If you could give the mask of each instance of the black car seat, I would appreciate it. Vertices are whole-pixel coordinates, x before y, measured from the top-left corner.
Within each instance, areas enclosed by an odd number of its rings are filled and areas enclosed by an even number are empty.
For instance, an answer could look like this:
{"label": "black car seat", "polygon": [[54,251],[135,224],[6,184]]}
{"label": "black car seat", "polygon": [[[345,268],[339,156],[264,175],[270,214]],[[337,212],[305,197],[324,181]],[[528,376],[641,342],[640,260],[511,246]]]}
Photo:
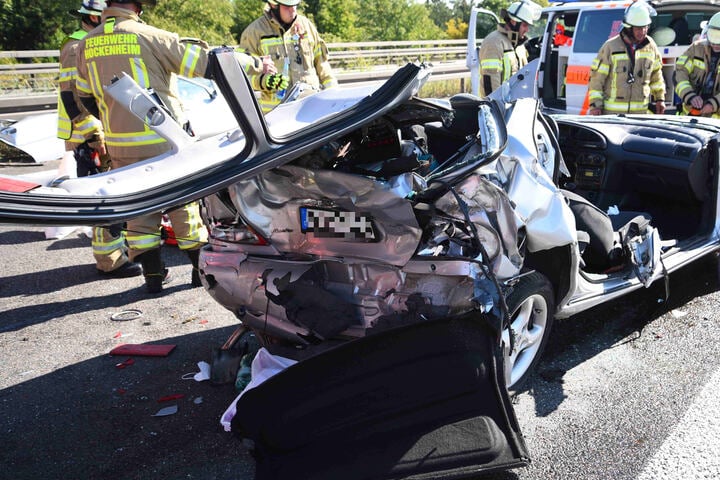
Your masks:
{"label": "black car seat", "polygon": [[561,190],[568,204],[574,215],[577,229],[579,233],[578,238],[580,242],[587,241],[587,247],[581,250],[583,260],[585,264],[584,270],[596,273],[601,273],[623,264],[624,258],[622,239],[630,235],[636,235],[643,232],[651,221],[651,217],[648,213],[632,211],[625,211],[615,215],[609,215],[578,194],[565,190]]}
{"label": "black car seat", "polygon": [[457,152],[460,147],[467,143],[469,136],[476,135],[479,129],[478,116],[479,105],[482,103],[482,99],[474,95],[466,93],[453,95],[449,100],[454,112],[453,120],[449,127],[445,127],[441,122],[433,122],[425,124],[425,130],[430,151],[438,161],[442,162]]}

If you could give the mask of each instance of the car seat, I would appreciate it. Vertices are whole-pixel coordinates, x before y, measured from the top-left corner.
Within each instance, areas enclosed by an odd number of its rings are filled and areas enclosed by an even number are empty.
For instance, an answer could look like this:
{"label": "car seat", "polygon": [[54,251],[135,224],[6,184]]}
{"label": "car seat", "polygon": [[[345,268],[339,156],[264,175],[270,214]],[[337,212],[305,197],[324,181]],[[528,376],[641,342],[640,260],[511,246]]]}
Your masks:
{"label": "car seat", "polygon": [[574,215],[577,229],[579,233],[578,238],[581,248],[582,259],[585,263],[583,270],[595,273],[601,273],[622,265],[625,259],[625,253],[623,247],[623,239],[631,235],[642,234],[650,223],[651,217],[647,212],[623,211],[615,215],[609,215],[605,212],[580,195],[566,190],[561,191]]}
{"label": "car seat", "polygon": [[468,137],[476,135],[479,129],[478,116],[479,107],[483,100],[475,95],[465,93],[453,95],[449,100],[454,112],[453,118],[449,127],[445,127],[441,122],[431,122],[424,125],[430,151],[438,161],[442,162],[455,153],[460,147],[468,142]]}

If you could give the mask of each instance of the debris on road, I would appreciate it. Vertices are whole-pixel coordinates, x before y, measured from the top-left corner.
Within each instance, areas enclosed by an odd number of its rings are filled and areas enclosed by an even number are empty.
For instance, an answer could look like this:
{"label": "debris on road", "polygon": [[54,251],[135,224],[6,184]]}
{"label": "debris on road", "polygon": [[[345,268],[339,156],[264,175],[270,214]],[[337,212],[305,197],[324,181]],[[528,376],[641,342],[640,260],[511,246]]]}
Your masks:
{"label": "debris on road", "polygon": [[185,397],[185,395],[183,394],[172,394],[170,395],[164,396],[157,399],[157,402],[160,403],[175,400],[177,400]]}
{"label": "debris on road", "polygon": [[159,410],[159,411],[152,415],[152,416],[159,417],[172,415],[178,412],[178,406],[176,405],[170,405],[172,406],[165,407]]}
{"label": "debris on road", "polygon": [[115,367],[118,369],[123,369],[134,364],[134,359],[130,358],[129,358],[124,361],[116,364]]}
{"label": "debris on road", "polygon": [[177,345],[171,344],[121,344],[112,349],[109,353],[111,355],[125,355],[148,356],[168,356]]}
{"label": "debris on road", "polygon": [[211,368],[210,364],[204,361],[201,361],[197,363],[199,370],[198,372],[192,372],[184,374],[180,379],[185,380],[193,379],[199,382],[209,380],[211,376]]}
{"label": "debris on road", "polygon": [[111,320],[116,321],[129,321],[137,319],[142,317],[143,315],[142,311],[138,309],[128,309],[120,312],[115,313],[110,316]]}

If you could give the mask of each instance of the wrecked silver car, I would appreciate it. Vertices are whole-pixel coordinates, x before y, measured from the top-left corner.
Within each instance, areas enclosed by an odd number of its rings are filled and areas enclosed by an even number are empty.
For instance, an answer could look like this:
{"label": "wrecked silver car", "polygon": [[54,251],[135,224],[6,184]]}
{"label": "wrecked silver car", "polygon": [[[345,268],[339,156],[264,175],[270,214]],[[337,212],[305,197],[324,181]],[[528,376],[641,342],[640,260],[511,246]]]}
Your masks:
{"label": "wrecked silver car", "polygon": [[211,241],[201,250],[200,265],[205,289],[255,333],[265,350],[294,364],[238,397],[231,430],[251,443],[258,465],[258,478],[292,478],[300,470],[315,478],[462,478],[482,472],[526,465],[528,456],[505,388],[521,389],[539,360],[555,318],[566,317],[648,285],[718,247],[717,184],[719,123],[708,119],[657,116],[587,117],[545,115],[534,98],[514,100],[500,94],[486,99],[460,94],[447,101],[416,97],[432,69],[410,63],[382,86],[329,89],[285,103],[262,117],[247,80],[230,53],[220,49],[213,54],[212,78],[237,118],[237,126],[219,134],[192,139],[126,76],[106,88],[172,143],[173,151],[142,163],[90,177],[60,181],[0,177],[0,221],[18,223],[105,224],[201,198]]}

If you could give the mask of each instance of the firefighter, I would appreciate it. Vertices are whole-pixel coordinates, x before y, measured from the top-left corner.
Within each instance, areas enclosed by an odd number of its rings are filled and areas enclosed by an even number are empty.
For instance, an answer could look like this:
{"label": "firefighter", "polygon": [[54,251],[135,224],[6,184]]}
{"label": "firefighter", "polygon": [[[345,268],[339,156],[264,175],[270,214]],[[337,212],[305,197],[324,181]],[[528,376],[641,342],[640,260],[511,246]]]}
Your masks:
{"label": "firefighter", "polygon": [[681,102],[681,110],[682,114],[720,118],[720,13],[716,13],[710,19],[707,26],[706,38],[691,45],[677,60],[675,74],[676,87],[675,91]]}
{"label": "firefighter", "polygon": [[480,86],[480,96],[487,96],[495,90],[521,68],[528,63],[528,55],[524,44],[527,39],[526,35],[530,28],[540,17],[541,7],[533,2],[528,0],[512,2],[508,7],[500,12],[504,23],[497,26],[496,30],[483,39],[479,52]]}
{"label": "firefighter", "polygon": [[[102,11],[106,6],[105,0],[83,0],[79,9],[70,11],[71,15],[79,17],[81,21],[81,28],[68,36],[61,46],[59,61],[60,65],[58,113],[58,137],[65,141],[66,158],[74,159],[77,166],[77,176],[80,177],[104,171],[108,168],[109,159],[104,145],[102,125],[98,119],[88,113],[78,98],[76,90],[76,78],[77,72],[76,61],[78,44],[92,29],[99,25]],[[97,227],[93,229],[92,246],[98,275],[114,278],[124,278],[142,274],[140,266],[129,261],[126,251],[125,238],[121,226]]]}
{"label": "firefighter", "polygon": [[651,96],[655,99],[655,113],[662,115],[665,111],[665,84],[662,72],[662,59],[656,44],[647,34],[655,12],[651,6],[641,0],[629,5],[624,12],[623,27],[620,33],[606,41],[592,63],[588,88],[589,115],[629,113],[641,114],[648,113]]}
{"label": "firefighter", "polygon": [[[102,14],[102,22],[81,41],[78,52],[78,70],[77,87],[79,96],[89,112],[99,117],[103,124],[106,144],[111,160],[112,168],[118,168],[162,154],[170,150],[167,141],[103,93],[103,86],[111,83],[113,78],[125,72],[131,75],[138,84],[155,92],[178,122],[191,131],[184,117],[173,75],[203,76],[208,64],[208,45],[202,40],[181,38],[176,34],[147,25],[140,18],[144,6],[157,4],[155,0],[111,0]],[[127,225],[127,237],[130,261],[137,260],[141,263],[147,291],[151,293],[160,293],[169,277],[160,253],[162,214],[158,213],[128,220]],[[168,212],[180,250],[186,251],[193,266],[191,281],[192,286],[201,286],[198,268],[199,249],[207,240],[208,234],[200,216],[198,203],[194,202]],[[264,72],[273,83],[282,84],[282,75],[273,73],[273,64],[264,64],[261,59],[237,53],[237,59],[246,71],[254,73]]]}
{"label": "firefighter", "polygon": [[[301,0],[265,0],[267,4],[264,9],[262,16],[255,20],[242,32],[239,47],[248,54],[259,56],[270,55],[277,69],[289,77],[291,86],[297,82],[304,82],[316,90],[335,87],[338,83],[328,60],[328,49],[313,23],[306,17],[296,12]],[[269,91],[262,75],[251,75],[251,81],[254,89],[261,91],[260,104],[263,112],[267,113],[281,102],[283,94]]]}

